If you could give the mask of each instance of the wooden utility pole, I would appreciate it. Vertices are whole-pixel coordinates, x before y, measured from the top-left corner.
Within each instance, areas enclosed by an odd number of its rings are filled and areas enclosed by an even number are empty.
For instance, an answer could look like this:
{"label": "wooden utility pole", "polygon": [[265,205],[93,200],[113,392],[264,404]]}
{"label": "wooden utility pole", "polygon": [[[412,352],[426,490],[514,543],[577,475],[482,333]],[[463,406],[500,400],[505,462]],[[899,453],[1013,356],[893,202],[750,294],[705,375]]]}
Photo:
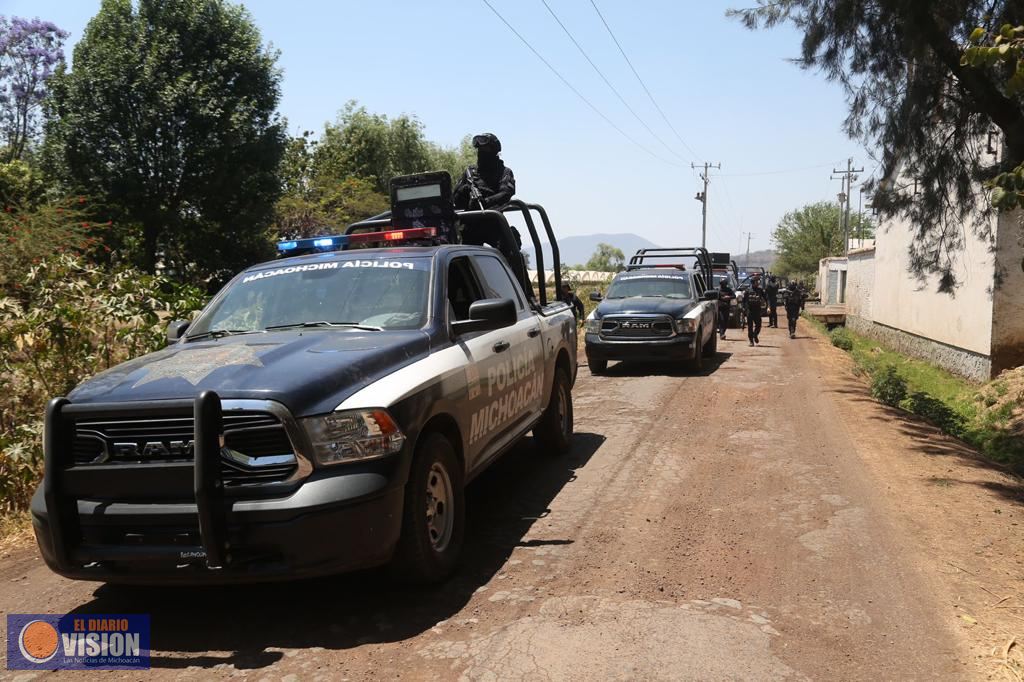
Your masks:
{"label": "wooden utility pole", "polygon": [[857,173],[863,172],[865,168],[857,169],[853,168],[852,158],[848,158],[847,170],[840,170],[834,169],[832,179],[841,179],[844,185],[843,190],[839,195],[841,204],[845,204],[845,214],[843,205],[841,208],[841,216],[843,236],[843,251],[844,255],[848,255],[849,249],[849,228],[850,210],[852,195],[852,187],[853,181],[857,179]]}
{"label": "wooden utility pole", "polygon": [[[703,182],[703,191],[696,194],[695,199],[702,202],[702,248],[706,248],[707,205],[707,193],[709,181],[708,170],[711,168],[718,169],[722,168],[720,164],[712,164],[708,162],[703,162],[703,170],[700,176]],[[691,162],[691,168],[695,169],[701,167]]]}

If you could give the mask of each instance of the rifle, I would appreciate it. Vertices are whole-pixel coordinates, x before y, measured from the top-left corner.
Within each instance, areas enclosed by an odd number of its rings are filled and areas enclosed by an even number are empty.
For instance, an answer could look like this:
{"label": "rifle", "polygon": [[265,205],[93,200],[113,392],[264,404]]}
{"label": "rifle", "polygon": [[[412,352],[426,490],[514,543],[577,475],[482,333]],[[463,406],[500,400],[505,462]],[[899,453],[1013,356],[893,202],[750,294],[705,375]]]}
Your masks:
{"label": "rifle", "polygon": [[483,198],[478,187],[475,184],[473,175],[470,168],[467,167],[465,173],[465,177],[468,182],[471,202],[475,201],[481,210],[486,210],[486,209],[483,203]]}

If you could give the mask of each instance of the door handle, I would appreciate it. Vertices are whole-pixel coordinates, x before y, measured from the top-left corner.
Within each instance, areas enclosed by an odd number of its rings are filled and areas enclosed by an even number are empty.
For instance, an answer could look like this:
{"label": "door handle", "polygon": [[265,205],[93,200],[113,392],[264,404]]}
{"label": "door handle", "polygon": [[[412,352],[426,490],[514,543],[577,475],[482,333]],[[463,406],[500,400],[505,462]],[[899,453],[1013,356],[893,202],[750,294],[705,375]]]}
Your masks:
{"label": "door handle", "polygon": [[492,346],[494,353],[500,353],[510,348],[510,343],[506,341],[500,341],[496,343]]}
{"label": "door handle", "polygon": [[528,337],[533,338],[534,338],[540,335],[540,329],[538,328],[533,328],[528,331]]}

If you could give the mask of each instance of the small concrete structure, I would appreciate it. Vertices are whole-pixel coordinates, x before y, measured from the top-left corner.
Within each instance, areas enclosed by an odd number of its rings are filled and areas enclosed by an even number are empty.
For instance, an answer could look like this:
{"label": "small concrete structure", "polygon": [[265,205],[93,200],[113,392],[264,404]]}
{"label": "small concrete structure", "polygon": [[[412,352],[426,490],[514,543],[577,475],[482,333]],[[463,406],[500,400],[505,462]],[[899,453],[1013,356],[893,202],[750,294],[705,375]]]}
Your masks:
{"label": "small concrete structure", "polygon": [[847,258],[843,256],[823,258],[819,263],[817,286],[820,297],[821,305],[841,305],[846,302],[847,274]]}

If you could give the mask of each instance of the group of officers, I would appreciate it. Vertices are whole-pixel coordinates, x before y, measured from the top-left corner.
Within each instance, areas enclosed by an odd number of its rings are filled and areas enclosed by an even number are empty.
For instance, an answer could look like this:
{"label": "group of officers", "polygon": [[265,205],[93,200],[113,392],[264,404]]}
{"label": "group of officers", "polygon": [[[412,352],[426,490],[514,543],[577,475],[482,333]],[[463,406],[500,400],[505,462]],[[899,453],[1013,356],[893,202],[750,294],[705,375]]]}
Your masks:
{"label": "group of officers", "polygon": [[[492,132],[473,136],[472,143],[477,152],[477,164],[469,166],[454,188],[452,201],[457,209],[481,208],[486,209],[505,204],[515,193],[515,179],[511,169],[500,159],[501,143]],[[732,289],[727,279],[723,278],[720,283],[718,306],[718,331],[721,339],[725,339],[733,299],[740,300],[745,314],[748,338],[750,346],[758,345],[764,310],[768,311],[768,327],[778,328],[778,307],[780,288],[778,278],[771,274],[762,288],[760,276],[756,275],[751,278],[750,288],[738,293]],[[806,301],[806,291],[795,281],[790,281],[785,292],[784,301],[790,338],[795,338],[797,321]],[[571,305],[578,318],[583,318],[584,306],[568,284],[564,284],[558,297]]]}
{"label": "group of officers", "polygon": [[[762,325],[762,314],[767,308],[768,316],[768,327],[778,328],[778,316],[777,312],[780,290],[778,279],[774,275],[769,277],[766,286],[762,287],[760,276],[756,275],[751,278],[750,287],[744,291],[739,299],[745,314],[749,346],[759,345],[759,336]],[[784,301],[790,338],[794,340],[798,320],[806,300],[806,291],[795,281],[790,281],[785,291]],[[730,316],[732,300],[738,298],[738,294],[732,288],[724,277],[720,282],[718,305],[718,330],[721,339],[725,339]]]}

